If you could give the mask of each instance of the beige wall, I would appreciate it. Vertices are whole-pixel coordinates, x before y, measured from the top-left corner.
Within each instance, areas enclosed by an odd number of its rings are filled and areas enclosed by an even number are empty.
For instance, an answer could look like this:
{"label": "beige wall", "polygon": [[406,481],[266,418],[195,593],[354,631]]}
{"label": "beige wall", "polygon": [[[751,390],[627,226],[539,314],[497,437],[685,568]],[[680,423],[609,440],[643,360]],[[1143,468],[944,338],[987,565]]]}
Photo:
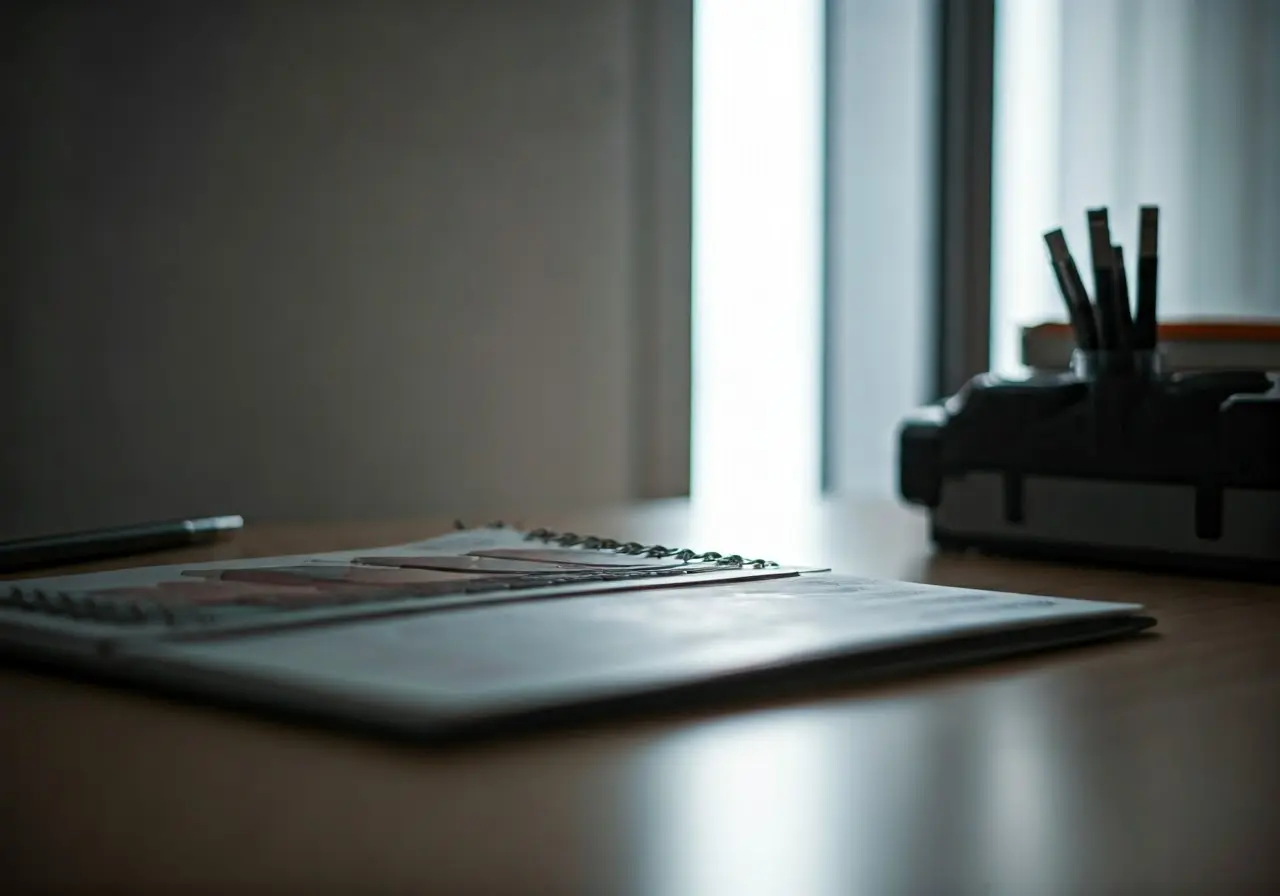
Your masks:
{"label": "beige wall", "polygon": [[[6,138],[16,151],[3,176],[5,246],[0,284],[0,368],[7,386],[0,443],[0,530],[30,531],[223,510],[264,519],[518,512],[681,490],[687,421],[687,218],[687,78],[647,70],[688,42],[688,2],[277,2],[217,4],[29,3],[5,15]],[[646,372],[665,357],[673,372],[651,381]]]}

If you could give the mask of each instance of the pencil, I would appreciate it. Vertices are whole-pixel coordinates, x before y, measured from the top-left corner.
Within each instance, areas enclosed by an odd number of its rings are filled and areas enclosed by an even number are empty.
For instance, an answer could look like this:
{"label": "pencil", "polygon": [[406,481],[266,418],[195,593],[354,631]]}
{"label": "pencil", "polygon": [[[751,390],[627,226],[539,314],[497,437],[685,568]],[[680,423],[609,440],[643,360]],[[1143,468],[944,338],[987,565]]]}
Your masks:
{"label": "pencil", "polygon": [[1139,253],[1137,268],[1137,297],[1136,328],[1139,340],[1139,347],[1144,350],[1155,350],[1158,330],[1157,311],[1158,238],[1159,220],[1159,209],[1155,206],[1142,206],[1140,214]]}
{"label": "pencil", "polygon": [[1098,334],[1087,291],[1061,229],[1056,229],[1043,235],[1049,250],[1053,269],[1066,306],[1078,347],[1085,351],[1096,351],[1098,347]]}
{"label": "pencil", "polygon": [[1090,236],[1091,259],[1094,273],[1095,295],[1095,313],[1099,334],[1099,348],[1104,351],[1114,351],[1120,347],[1117,336],[1115,305],[1113,297],[1112,252],[1107,209],[1089,209],[1087,214]]}

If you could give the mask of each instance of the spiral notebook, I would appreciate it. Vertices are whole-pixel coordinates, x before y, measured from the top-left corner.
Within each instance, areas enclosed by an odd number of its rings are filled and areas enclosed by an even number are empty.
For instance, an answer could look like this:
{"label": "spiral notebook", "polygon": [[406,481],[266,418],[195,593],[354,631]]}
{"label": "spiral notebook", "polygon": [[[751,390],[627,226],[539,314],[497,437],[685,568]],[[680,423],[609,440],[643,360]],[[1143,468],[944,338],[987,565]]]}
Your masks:
{"label": "spiral notebook", "polygon": [[1130,634],[1153,625],[1140,606],[873,580],[765,559],[494,525],[404,545],[362,550],[132,569],[0,583],[0,655],[183,696],[417,738],[451,738],[600,712],[685,700],[725,699],[764,687],[806,688],[831,676],[855,680]]}

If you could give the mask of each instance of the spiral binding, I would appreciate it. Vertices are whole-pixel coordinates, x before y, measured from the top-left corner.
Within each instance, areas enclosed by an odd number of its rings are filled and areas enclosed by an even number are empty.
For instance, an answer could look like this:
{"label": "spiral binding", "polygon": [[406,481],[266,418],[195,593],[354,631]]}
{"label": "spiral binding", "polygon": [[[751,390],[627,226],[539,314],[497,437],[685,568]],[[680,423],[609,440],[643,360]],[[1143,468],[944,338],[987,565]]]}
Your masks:
{"label": "spiral binding", "polygon": [[[725,555],[712,551],[700,552],[685,548],[672,548],[661,545],[646,545],[639,542],[624,542],[613,539],[594,536],[584,536],[569,532],[560,533],[546,528],[535,528],[525,534],[525,541],[534,541],[566,547],[581,547],[588,550],[612,551],[620,554],[659,559],[674,559],[686,562],[707,562],[728,567],[764,569],[779,568],[780,564],[774,561],[757,558],[748,558],[738,554]],[[501,521],[496,521],[488,524],[485,528],[513,528]],[[469,528],[460,520],[456,520],[455,528],[462,530]]]}

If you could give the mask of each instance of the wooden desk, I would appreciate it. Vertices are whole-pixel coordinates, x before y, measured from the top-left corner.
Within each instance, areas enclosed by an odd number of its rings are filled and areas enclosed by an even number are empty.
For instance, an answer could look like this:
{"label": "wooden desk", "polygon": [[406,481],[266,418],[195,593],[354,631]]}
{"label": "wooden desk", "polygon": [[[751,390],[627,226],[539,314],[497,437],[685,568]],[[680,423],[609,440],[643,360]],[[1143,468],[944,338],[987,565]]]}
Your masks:
{"label": "wooden desk", "polygon": [[[835,503],[798,507],[695,508],[674,502],[546,520],[559,528],[762,554],[883,576],[1146,603],[1160,620],[1159,636],[1078,649],[781,704],[575,730],[447,754],[394,746],[10,670],[0,672],[0,859],[10,880],[57,889],[94,882],[129,891],[325,889],[346,892],[785,894],[838,893],[1256,892],[1280,882],[1280,588],[963,557],[930,557],[922,518],[892,505]],[[363,546],[431,535],[446,523],[251,527],[238,542],[182,559]]]}

